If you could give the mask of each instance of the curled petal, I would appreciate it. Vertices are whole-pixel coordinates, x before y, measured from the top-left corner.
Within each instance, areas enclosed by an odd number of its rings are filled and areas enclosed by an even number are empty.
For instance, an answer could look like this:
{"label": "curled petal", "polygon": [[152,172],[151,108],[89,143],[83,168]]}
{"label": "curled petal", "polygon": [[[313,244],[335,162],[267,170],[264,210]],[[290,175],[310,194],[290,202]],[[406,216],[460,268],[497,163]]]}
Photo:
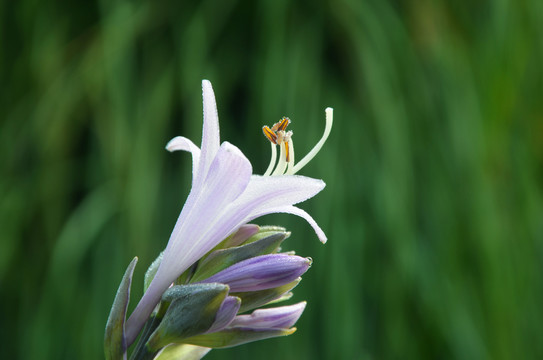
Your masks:
{"label": "curled petal", "polygon": [[236,202],[235,206],[240,207],[250,207],[255,209],[262,208],[270,208],[285,205],[293,205],[304,201],[314,196],[324,189],[325,184],[322,180],[310,178],[305,176],[291,175],[264,177],[253,175],[250,183],[243,195]]}
{"label": "curled petal", "polygon": [[250,221],[255,218],[265,215],[275,213],[286,213],[299,216],[305,219],[314,230],[318,238],[323,244],[327,242],[327,237],[314,219],[305,211],[297,207],[293,206],[285,206],[281,207],[273,208],[266,209],[259,213],[254,213],[245,220]]}
{"label": "curled petal", "polygon": [[[213,228],[209,228],[208,233],[203,237],[208,238],[225,237],[233,232],[241,225],[260,216],[276,212],[292,213],[305,218],[314,228],[322,242],[326,242],[326,237],[312,218],[306,213],[296,208],[291,209],[290,205],[304,201],[314,196],[325,187],[325,183],[321,180],[314,179],[307,177],[293,175],[295,176],[282,176],[272,177],[252,176],[249,184],[241,196],[223,210],[223,216],[218,217]],[[274,209],[280,209],[280,211],[274,211]]]}
{"label": "curled petal", "polygon": [[176,151],[184,151],[191,152],[192,156],[193,182],[193,186],[195,180],[197,176],[198,166],[200,158],[200,154],[201,152],[199,148],[190,140],[186,138],[181,136],[177,136],[168,142],[166,149],[171,152]]}

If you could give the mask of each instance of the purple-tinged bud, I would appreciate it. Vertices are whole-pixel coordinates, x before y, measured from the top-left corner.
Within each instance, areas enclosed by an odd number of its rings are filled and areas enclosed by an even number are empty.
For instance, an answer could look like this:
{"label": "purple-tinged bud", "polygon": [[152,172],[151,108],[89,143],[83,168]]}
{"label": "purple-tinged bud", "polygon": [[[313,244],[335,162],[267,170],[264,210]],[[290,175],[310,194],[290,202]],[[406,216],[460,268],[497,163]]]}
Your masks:
{"label": "purple-tinged bud", "polygon": [[237,297],[231,296],[227,296],[221,305],[217,312],[215,320],[213,324],[210,329],[205,332],[209,333],[214,332],[221,330],[230,324],[235,317],[241,305],[241,299]]}
{"label": "purple-tinged bud", "polygon": [[265,328],[268,329],[274,328],[281,329],[287,329],[292,327],[298,320],[305,308],[306,302],[304,301],[294,305],[265,309],[261,309],[255,310],[251,315],[239,315],[230,323],[229,327]]}
{"label": "purple-tinged bud", "polygon": [[259,256],[242,261],[225,269],[206,279],[200,282],[209,283],[213,282],[227,284],[230,288],[230,292],[241,292],[262,290],[276,287],[290,283],[306,272],[312,262],[310,258],[281,254],[272,254]]}

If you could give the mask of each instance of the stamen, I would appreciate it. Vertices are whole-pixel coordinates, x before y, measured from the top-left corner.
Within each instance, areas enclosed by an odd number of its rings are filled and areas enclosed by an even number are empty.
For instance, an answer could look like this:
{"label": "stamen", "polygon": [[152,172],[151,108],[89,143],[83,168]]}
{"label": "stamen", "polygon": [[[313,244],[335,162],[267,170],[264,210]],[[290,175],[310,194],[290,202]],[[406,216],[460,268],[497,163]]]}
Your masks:
{"label": "stamen", "polygon": [[292,175],[293,173],[293,168],[295,159],[294,152],[294,148],[292,139],[289,137],[287,145],[288,145],[289,151],[289,155],[290,159],[286,161],[288,161],[288,166],[287,170],[285,174],[288,175]]}
{"label": "stamen", "polygon": [[287,117],[283,117],[280,121],[272,126],[272,130],[277,131],[284,131],[286,128],[290,123],[290,119]]}
{"label": "stamen", "polygon": [[277,166],[275,170],[272,174],[272,176],[281,175],[283,175],[285,171],[287,165],[285,153],[285,142],[284,142],[280,144],[280,153],[279,160]]}
{"label": "stamen", "polygon": [[272,172],[276,158],[276,154],[275,145],[280,145],[280,158],[276,167],[272,174],[273,175],[282,175],[288,165],[290,170],[293,166],[290,160],[290,154],[292,146],[291,135],[292,137],[292,131],[285,132],[285,130],[290,123],[290,119],[287,117],[283,117],[280,121],[274,124],[271,128],[267,126],[262,127],[265,137],[272,143],[272,158],[264,176],[268,176]]}
{"label": "stamen", "polygon": [[330,133],[333,123],[333,109],[329,107],[325,109],[326,118],[326,122],[325,129],[323,135],[317,144],[313,148],[301,161],[294,165],[292,173],[293,174],[297,173],[300,170],[318,153],[327,139]]}
{"label": "stamen", "polygon": [[266,171],[263,175],[264,176],[269,176],[271,173],[275,165],[277,155],[276,154],[276,145],[272,143],[270,143],[271,145],[271,159],[268,167]]}
{"label": "stamen", "polygon": [[289,160],[289,142],[286,142],[284,143],[285,147],[285,159],[288,164]]}
{"label": "stamen", "polygon": [[277,144],[277,136],[275,132],[267,126],[263,126],[263,128],[262,129],[264,134],[272,144]]}

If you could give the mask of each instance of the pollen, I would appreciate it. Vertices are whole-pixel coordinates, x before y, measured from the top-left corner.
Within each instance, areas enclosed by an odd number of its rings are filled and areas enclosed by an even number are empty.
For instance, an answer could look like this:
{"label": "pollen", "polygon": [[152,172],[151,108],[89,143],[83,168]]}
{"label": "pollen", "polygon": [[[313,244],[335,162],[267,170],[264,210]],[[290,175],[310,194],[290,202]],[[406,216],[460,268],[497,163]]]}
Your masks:
{"label": "pollen", "polygon": [[271,129],[267,126],[263,126],[262,131],[263,129],[263,132],[266,137],[271,143],[276,145],[277,143],[277,134]]}
{"label": "pollen", "polygon": [[283,117],[280,121],[274,124],[271,129],[276,132],[277,131],[284,131],[286,128],[290,123],[290,119],[287,117]]}
{"label": "pollen", "polygon": [[285,141],[289,140],[285,138],[288,133],[284,133],[287,127],[290,123],[290,119],[287,117],[283,117],[280,121],[274,124],[271,128],[267,126],[263,126],[263,132],[267,139],[273,144],[277,145],[281,145]]}
{"label": "pollen", "polygon": [[[333,108],[325,108],[326,122],[325,129],[321,138],[308,154],[295,164],[295,157],[294,146],[292,138],[292,131],[286,131],[287,126],[291,123],[289,117],[284,117],[270,127],[266,126],[262,128],[264,134],[271,144],[271,158],[268,167],[263,176],[294,175],[306,165],[318,153],[329,136],[333,123]],[[278,161],[276,145],[279,145],[280,153]]]}

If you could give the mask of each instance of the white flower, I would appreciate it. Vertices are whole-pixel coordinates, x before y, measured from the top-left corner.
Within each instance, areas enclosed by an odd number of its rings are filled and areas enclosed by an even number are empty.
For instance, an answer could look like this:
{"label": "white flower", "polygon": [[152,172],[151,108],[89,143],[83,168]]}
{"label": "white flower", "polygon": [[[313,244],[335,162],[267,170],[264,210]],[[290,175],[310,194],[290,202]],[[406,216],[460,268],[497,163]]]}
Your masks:
{"label": "white flower", "polygon": [[[327,241],[325,234],[310,215],[294,205],[313,197],[325,187],[324,181],[296,175],[266,176],[252,175],[252,167],[249,161],[237,147],[227,142],[220,144],[218,115],[213,91],[210,81],[203,80],[203,96],[204,120],[201,148],[185,137],[177,137],[171,140],[166,147],[169,151],[182,150],[192,152],[193,170],[192,189],[180,214],[163,255],[161,263],[149,287],[126,323],[126,339],[128,347],[133,342],[164,292],[182,273],[225,238],[234,232],[241,226],[258,217],[272,213],[289,213],[302,217],[312,226],[321,242]],[[327,137],[323,137],[314,150],[298,166],[293,166],[293,154],[289,174],[294,174],[316,153]],[[331,125],[331,109],[327,109],[327,124],[327,133]],[[280,158],[278,166],[283,166],[284,159]],[[273,175],[279,175],[277,168]],[[275,154],[275,145],[271,145]]]}

